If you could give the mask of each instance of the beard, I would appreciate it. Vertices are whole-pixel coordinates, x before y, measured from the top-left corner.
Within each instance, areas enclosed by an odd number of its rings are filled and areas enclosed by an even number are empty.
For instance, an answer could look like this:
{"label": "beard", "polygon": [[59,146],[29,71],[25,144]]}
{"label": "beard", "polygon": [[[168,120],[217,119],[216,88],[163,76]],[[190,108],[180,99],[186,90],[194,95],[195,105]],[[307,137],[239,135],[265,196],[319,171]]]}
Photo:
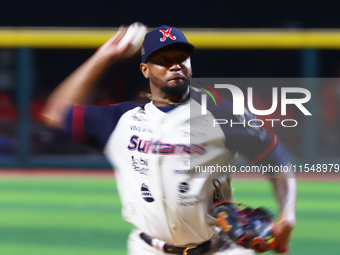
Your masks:
{"label": "beard", "polygon": [[185,82],[184,84],[178,84],[174,86],[166,86],[161,88],[161,92],[162,91],[168,95],[170,96],[181,97],[187,92],[189,84],[189,82]]}

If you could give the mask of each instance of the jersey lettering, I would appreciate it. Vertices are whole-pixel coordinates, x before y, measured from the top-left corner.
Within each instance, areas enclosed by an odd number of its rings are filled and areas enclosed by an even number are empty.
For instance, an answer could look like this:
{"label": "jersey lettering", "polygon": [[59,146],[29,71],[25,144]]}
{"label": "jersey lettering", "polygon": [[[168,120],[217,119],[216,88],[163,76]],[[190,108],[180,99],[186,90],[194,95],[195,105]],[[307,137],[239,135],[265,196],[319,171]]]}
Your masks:
{"label": "jersey lettering", "polygon": [[130,141],[127,147],[130,151],[138,150],[138,152],[145,153],[157,154],[166,155],[171,155],[196,154],[201,155],[205,153],[206,149],[205,145],[201,144],[193,144],[189,145],[183,144],[178,144],[162,143],[160,140],[152,141],[141,139],[136,135],[131,136]]}
{"label": "jersey lettering", "polygon": [[135,135],[133,135],[130,140],[130,144],[128,145],[128,149],[132,151],[135,150],[136,150],[138,143],[137,143],[139,136]]}
{"label": "jersey lettering", "polygon": [[130,125],[130,130],[140,132],[142,131],[142,127],[140,126]]}

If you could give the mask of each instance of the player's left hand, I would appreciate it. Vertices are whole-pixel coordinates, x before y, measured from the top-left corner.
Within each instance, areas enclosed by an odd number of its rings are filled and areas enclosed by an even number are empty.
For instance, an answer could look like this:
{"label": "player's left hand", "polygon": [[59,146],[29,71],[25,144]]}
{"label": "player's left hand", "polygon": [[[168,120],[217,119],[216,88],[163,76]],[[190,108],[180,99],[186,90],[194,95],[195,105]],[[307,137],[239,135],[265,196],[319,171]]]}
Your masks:
{"label": "player's left hand", "polygon": [[282,216],[276,223],[270,213],[262,208],[256,208],[254,209],[249,207],[242,209],[236,205],[226,201],[224,201],[216,204],[212,207],[211,214],[212,217],[215,221],[217,226],[221,227],[222,232],[230,237],[237,244],[246,248],[250,248],[259,253],[263,253],[272,250],[278,253],[285,253],[289,251],[289,246],[288,246],[290,235],[294,226]]}

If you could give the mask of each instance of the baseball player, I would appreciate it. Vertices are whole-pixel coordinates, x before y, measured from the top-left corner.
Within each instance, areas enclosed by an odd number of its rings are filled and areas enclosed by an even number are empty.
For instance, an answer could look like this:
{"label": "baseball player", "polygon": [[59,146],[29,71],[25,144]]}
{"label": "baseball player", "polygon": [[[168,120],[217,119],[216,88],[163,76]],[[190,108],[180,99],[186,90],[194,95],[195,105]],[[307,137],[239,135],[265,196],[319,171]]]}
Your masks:
{"label": "baseball player", "polygon": [[[149,79],[151,100],[145,106],[129,102],[106,106],[87,106],[85,100],[96,83],[110,66],[125,59],[129,44],[119,48],[117,46],[127,29],[123,25],[114,36],[91,57],[59,85],[51,95],[43,111],[44,120],[47,125],[65,130],[73,140],[94,144],[100,148],[114,167],[125,220],[133,224],[135,228],[130,234],[128,242],[128,254],[254,254],[253,249],[247,249],[230,241],[227,236],[219,234],[220,229],[211,224],[207,212],[213,204],[222,200],[232,200],[229,175],[225,173],[215,173],[207,178],[203,173],[194,173],[195,166],[206,166],[210,164],[234,165],[236,152],[241,153],[252,162],[279,165],[289,164],[289,154],[276,138],[267,134],[263,129],[250,130],[245,128],[219,128],[211,135],[200,137],[192,127],[192,122],[204,129],[203,122],[215,114],[208,101],[208,113],[205,117],[191,110],[200,105],[200,93],[189,86],[192,73],[190,56],[194,51],[194,46],[189,43],[182,32],[174,27],[164,26],[155,29],[146,34],[142,48],[140,69],[145,78]],[[295,223],[295,209],[296,191],[294,179],[279,173],[272,181],[281,210],[280,219],[274,223],[278,252],[284,251]],[[232,103],[226,102],[224,115],[237,120],[232,114]],[[196,137],[193,144],[190,137]]]}

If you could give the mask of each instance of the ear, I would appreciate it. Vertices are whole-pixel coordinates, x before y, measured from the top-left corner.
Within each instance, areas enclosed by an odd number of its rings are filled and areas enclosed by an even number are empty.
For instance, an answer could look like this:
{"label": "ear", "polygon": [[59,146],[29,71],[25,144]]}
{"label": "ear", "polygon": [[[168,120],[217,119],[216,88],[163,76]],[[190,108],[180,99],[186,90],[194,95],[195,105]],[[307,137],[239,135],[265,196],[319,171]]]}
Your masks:
{"label": "ear", "polygon": [[140,69],[144,76],[144,77],[148,79],[149,77],[149,69],[147,64],[145,63],[141,63],[140,65]]}

